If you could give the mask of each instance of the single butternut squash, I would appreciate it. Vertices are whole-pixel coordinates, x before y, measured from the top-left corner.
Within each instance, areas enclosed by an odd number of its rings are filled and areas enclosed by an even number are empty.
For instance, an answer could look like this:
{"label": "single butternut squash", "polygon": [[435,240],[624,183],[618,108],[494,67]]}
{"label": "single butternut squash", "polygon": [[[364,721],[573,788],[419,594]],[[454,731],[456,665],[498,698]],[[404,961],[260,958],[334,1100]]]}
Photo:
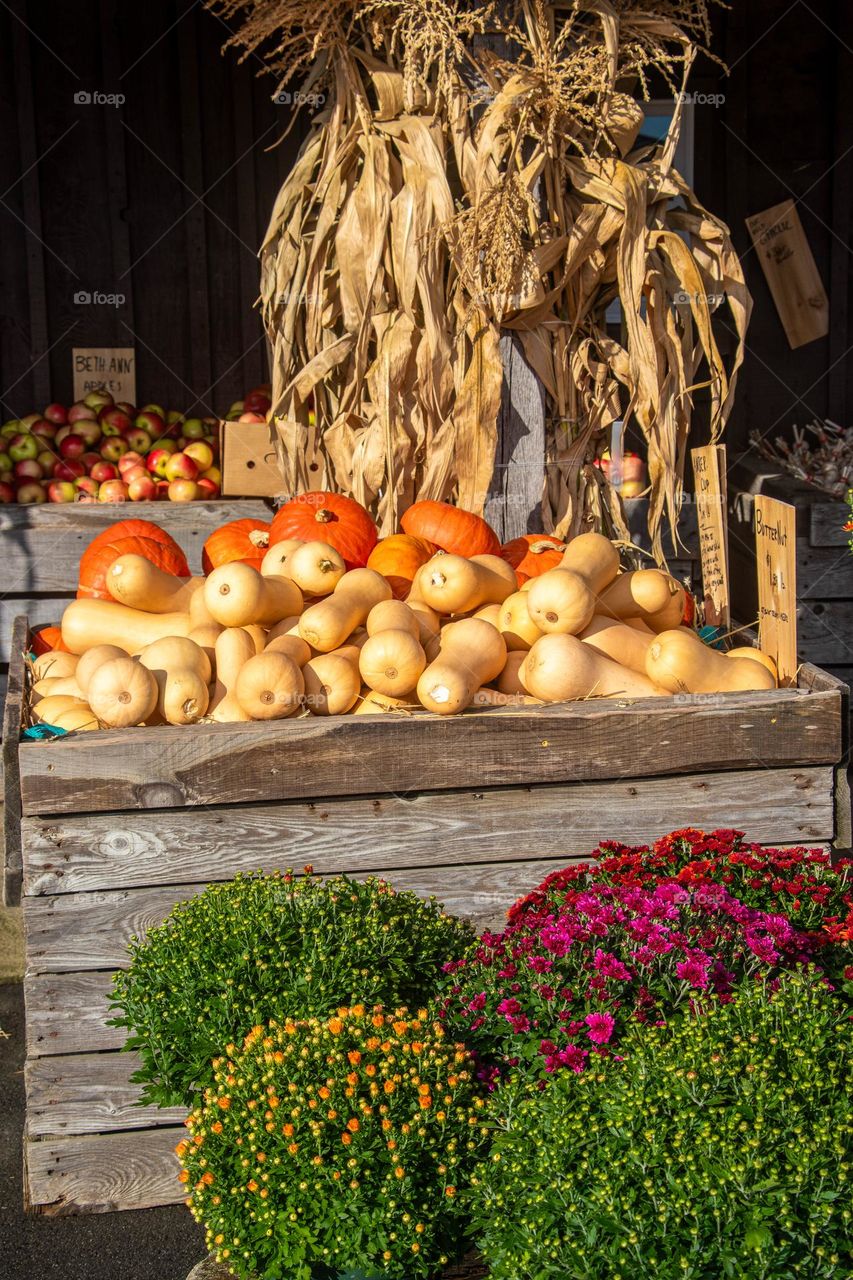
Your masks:
{"label": "single butternut squash", "polygon": [[212,625],[221,626],[216,621],[206,605],[204,589],[202,587],[194,593],[190,600],[189,611],[191,630],[203,626]]}
{"label": "single butternut squash", "polygon": [[418,639],[409,630],[395,629],[379,630],[367,640],[360,653],[359,670],[363,682],[374,691],[393,697],[402,697],[412,692],[427,664],[426,655]]}
{"label": "single butternut squash", "polygon": [[204,582],[203,578],[180,578],[161,569],[144,557],[136,554],[127,554],[117,558],[108,568],[105,577],[106,586],[112,598],[118,603],[151,613],[188,612],[192,597]]}
{"label": "single butternut squash", "polygon": [[529,593],[518,591],[508,597],[499,608],[498,628],[502,633],[508,650],[528,650],[543,633],[531,618],[529,610]]}
{"label": "single butternut squash", "polygon": [[441,632],[439,655],[425,669],[417,683],[417,698],[427,710],[444,715],[459,712],[469,705],[477,689],[497,677],[505,665],[507,654],[506,646],[502,636],[491,624],[481,619],[469,618],[448,624]]}
{"label": "single butternut squash", "polygon": [[[303,669],[305,684],[305,704],[314,715],[343,715],[356,704],[361,687],[357,669],[347,658],[335,653],[328,652],[311,659]],[[349,572],[362,572],[360,569]]]}
{"label": "single butternut squash", "polygon": [[527,593],[529,617],[534,625],[544,634],[577,634],[584,630],[590,623],[596,608],[596,598],[585,579],[572,570],[556,568],[532,580]]}
{"label": "single butternut squash", "polygon": [[520,671],[521,681],[529,693],[547,702],[559,702],[598,697],[642,698],[659,694],[650,678],[625,667],[600,654],[573,635],[551,634],[544,636],[532,646]]}
{"label": "single butternut squash", "polygon": [[235,689],[240,670],[256,653],[254,640],[247,630],[239,628],[232,628],[222,631],[217,638],[215,646],[215,658],[216,680],[210,702],[210,713],[214,721],[221,723],[245,722],[251,718],[237,700]]}
{"label": "single butternut squash", "polygon": [[416,582],[421,598],[438,613],[446,616],[471,612],[485,605],[493,603],[500,604],[518,588],[515,570],[498,556],[484,555],[468,559],[457,555],[444,555],[433,559],[420,570]]}
{"label": "single butternut squash", "polygon": [[79,660],[78,655],[58,650],[49,650],[35,658],[32,666],[33,676],[36,681],[48,678],[63,678],[74,676]]}
{"label": "single butternut squash", "polygon": [[291,577],[287,567],[291,555],[300,547],[304,545],[303,541],[299,539],[287,539],[271,546],[264,556],[260,568],[262,575],[267,576],[278,576]]}
{"label": "single butternut squash", "polygon": [[559,567],[576,573],[584,579],[594,596],[599,596],[616,578],[619,568],[619,553],[609,538],[594,532],[587,532],[577,536],[568,543]]}
{"label": "single butternut squash", "polygon": [[103,644],[95,646],[84,653],[79,659],[75,674],[77,682],[85,697],[89,681],[94,673],[105,663],[114,659],[128,657],[129,653],[122,648],[115,645]]}
{"label": "single butternut squash", "polygon": [[[482,606],[473,612],[471,616],[488,622],[500,631],[500,619],[503,605],[492,603]],[[506,598],[511,600],[511,596]]]}
{"label": "single butternut squash", "polygon": [[303,606],[302,593],[293,581],[286,577],[264,576],[250,565],[240,562],[231,562],[215,568],[206,580],[204,589],[206,606],[215,621],[228,628],[243,627],[248,625],[271,626],[289,616],[301,613]]}
{"label": "single butternut squash", "polygon": [[299,710],[304,690],[304,679],[301,669],[291,658],[280,652],[265,652],[250,658],[240,669],[235,686],[235,694],[239,704],[252,720],[269,720],[289,717]]}
{"label": "single butternut squash", "polygon": [[158,692],[156,711],[169,725],[194,724],[206,714],[210,699],[208,685],[211,679],[211,664],[204,650],[186,637],[167,637],[147,647],[139,656],[140,663],[151,672],[157,684]]}
{"label": "single butternut squash", "polygon": [[504,694],[522,694],[526,692],[525,687],[521,679],[521,670],[528,650],[513,650],[508,652],[505,664],[501,672],[493,683],[498,691]]}
{"label": "single butternut squash", "polygon": [[113,728],[124,728],[141,724],[152,716],[158,704],[158,685],[154,674],[139,661],[130,657],[119,657],[109,660],[92,673],[87,687],[87,700],[92,710],[103,725]]}
{"label": "single butternut squash", "polygon": [[406,631],[416,638],[420,637],[421,625],[413,609],[400,600],[390,599],[379,603],[372,608],[366,619],[366,633],[369,638],[382,630],[401,630]]}
{"label": "single butternut squash", "polygon": [[80,599],[71,602],[64,611],[61,624],[63,641],[72,653],[83,654],[97,645],[110,644],[129,653],[137,653],[155,641],[168,636],[187,636],[191,628],[189,613],[149,614],[114,602],[94,599]]}
{"label": "single butternut squash", "polygon": [[646,673],[655,683],[672,693],[719,693],[752,690],[773,689],[777,683],[774,676],[762,663],[743,658],[728,659],[724,654],[705,645],[693,631],[683,626],[657,635],[649,645],[646,662]]}
{"label": "single butternut squash", "polygon": [[613,618],[596,614],[589,625],[580,635],[580,639],[605,657],[617,662],[633,671],[646,675],[646,659],[649,646],[653,638],[653,633],[644,628],[645,634]]}
{"label": "single butternut squash", "polygon": [[297,635],[284,633],[268,640],[263,653],[279,653],[289,658],[301,669],[312,656],[314,652],[309,645]]}
{"label": "single butternut squash", "polygon": [[373,570],[358,568],[345,573],[331,595],[306,609],[299,620],[299,635],[314,648],[323,653],[329,653],[342,645],[356,628],[364,624],[374,605],[391,598],[392,592],[386,580]]}
{"label": "single butternut squash", "polygon": [[324,597],[330,595],[346,572],[346,564],[339,551],[323,541],[312,541],[300,545],[288,557],[286,563],[286,575],[296,583],[305,596],[316,597]]}
{"label": "single butternut squash", "polygon": [[668,630],[679,625],[684,610],[685,594],[684,587],[669,575],[658,569],[649,569],[623,573],[601,595],[598,612],[619,619],[633,617],[641,620],[654,631]]}

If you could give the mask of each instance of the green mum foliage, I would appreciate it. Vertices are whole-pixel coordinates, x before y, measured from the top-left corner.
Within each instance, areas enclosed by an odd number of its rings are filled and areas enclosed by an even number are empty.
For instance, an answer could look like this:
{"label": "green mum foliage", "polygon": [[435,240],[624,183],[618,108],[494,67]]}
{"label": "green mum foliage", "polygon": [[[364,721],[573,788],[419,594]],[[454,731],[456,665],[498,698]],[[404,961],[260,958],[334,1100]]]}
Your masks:
{"label": "green mum foliage", "polygon": [[851,1196],[853,1024],[842,1002],[806,975],[786,978],[772,997],[757,983],[702,1017],[680,1019],[667,1026],[636,1028],[620,1045],[624,1060],[607,1060],[582,1075],[560,1072],[542,1093],[512,1083],[494,1096],[495,1111],[502,1113],[491,1155],[476,1172],[469,1204],[492,1280],[723,1280],[786,1280],[799,1276],[820,1280],[853,1275],[853,1200]]}
{"label": "green mum foliage", "polygon": [[444,912],[440,905],[372,878],[360,883],[344,876],[321,880],[307,874],[240,875],[230,882],[208,887],[201,895],[177,905],[161,926],[150,929],[144,939],[131,938],[129,968],[115,975],[112,1002],[119,1014],[112,1023],[131,1031],[125,1048],[137,1050],[143,1063],[133,1079],[144,1086],[142,1102],[161,1106],[192,1105],[211,1078],[211,1059],[253,1026],[274,1018],[322,1016],[355,1002],[416,1007],[430,1001],[437,989],[443,964],[462,955],[474,935],[470,927]]}

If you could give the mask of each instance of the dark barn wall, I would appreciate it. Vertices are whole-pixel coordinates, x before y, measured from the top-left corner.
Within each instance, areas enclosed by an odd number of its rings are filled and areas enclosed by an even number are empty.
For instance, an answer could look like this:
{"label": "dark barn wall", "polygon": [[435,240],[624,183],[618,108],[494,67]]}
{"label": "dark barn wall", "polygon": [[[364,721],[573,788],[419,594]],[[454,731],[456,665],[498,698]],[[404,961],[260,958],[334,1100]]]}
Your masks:
{"label": "dark barn wall", "polygon": [[[2,169],[0,216],[0,390],[3,418],[41,409],[50,399],[71,400],[73,346],[135,346],[138,398],[221,412],[243,391],[268,377],[266,351],[255,302],[259,279],[258,251],[278,187],[294,159],[306,123],[300,119],[284,143],[268,151],[292,122],[291,108],[272,104],[273,80],[252,57],[241,65],[234,50],[221,54],[228,29],[195,0],[49,0],[11,0],[0,7],[0,165]],[[120,306],[76,304],[76,292],[125,295]],[[75,93],[124,94],[123,106],[75,103]]]}

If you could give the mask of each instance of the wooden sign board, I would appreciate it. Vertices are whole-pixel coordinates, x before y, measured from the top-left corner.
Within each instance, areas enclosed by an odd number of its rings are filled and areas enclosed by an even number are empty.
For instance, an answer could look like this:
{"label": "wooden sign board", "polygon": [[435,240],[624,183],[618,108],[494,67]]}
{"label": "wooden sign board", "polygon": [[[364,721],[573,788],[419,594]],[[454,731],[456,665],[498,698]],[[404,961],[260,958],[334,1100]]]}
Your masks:
{"label": "wooden sign board", "polygon": [[74,348],[72,352],[73,360],[73,392],[75,401],[80,400],[90,392],[103,387],[112,394],[115,401],[124,401],[136,405],[135,348]]}
{"label": "wooden sign board", "polygon": [[711,445],[691,450],[695,482],[695,493],[704,596],[704,620],[706,624],[728,629],[730,622],[730,610],[726,497],[726,451],[723,445]]}
{"label": "wooden sign board", "polygon": [[746,220],[748,229],[759,256],[766,280],[790,345],[794,349],[827,335],[829,328],[829,306],[827,296],[794,202],[788,200]]}
{"label": "wooden sign board", "polygon": [[796,564],[796,510],[794,506],[763,495],[756,495],[754,499],[754,515],[757,562],[759,612],[759,646],[776,662],[781,687],[796,684],[797,660]]}

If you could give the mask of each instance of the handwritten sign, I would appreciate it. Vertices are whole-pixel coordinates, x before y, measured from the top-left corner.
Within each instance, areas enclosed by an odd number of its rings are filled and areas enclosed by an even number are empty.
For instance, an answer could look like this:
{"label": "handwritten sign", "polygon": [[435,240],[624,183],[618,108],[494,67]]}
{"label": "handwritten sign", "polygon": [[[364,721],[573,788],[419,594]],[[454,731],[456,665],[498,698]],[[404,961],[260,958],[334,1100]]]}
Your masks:
{"label": "handwritten sign", "polygon": [[796,510],[794,506],[763,495],[756,495],[754,501],[754,517],[757,559],[759,614],[759,647],[777,663],[780,685],[789,686],[795,683],[797,668],[796,577]]}
{"label": "handwritten sign", "polygon": [[827,295],[794,202],[787,200],[763,212],[747,218],[747,226],[755,247],[771,294],[791,348],[796,348],[827,335],[829,328],[829,305]]}
{"label": "handwritten sign", "polygon": [[103,387],[113,395],[114,400],[136,404],[135,348],[74,348],[72,352],[73,360],[73,391],[75,400],[80,400],[90,392]]}
{"label": "handwritten sign", "polygon": [[695,493],[704,596],[704,620],[706,624],[728,629],[730,622],[730,606],[728,568],[726,500],[726,462],[725,447],[720,444],[691,450],[695,482]]}

